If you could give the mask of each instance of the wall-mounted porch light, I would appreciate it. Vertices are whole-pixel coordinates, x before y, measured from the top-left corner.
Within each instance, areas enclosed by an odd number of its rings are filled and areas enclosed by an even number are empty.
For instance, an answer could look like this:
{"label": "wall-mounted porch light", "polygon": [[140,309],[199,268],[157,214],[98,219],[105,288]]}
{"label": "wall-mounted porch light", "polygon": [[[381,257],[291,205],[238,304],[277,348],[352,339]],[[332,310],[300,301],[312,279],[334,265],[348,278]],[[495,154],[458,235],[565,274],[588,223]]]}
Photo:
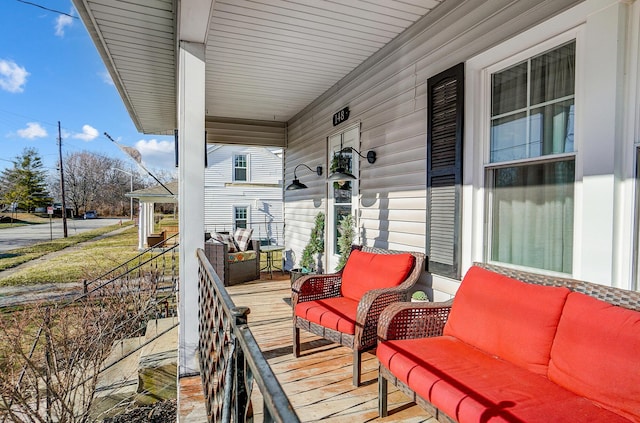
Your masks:
{"label": "wall-mounted porch light", "polygon": [[335,170],[328,178],[329,181],[342,181],[353,180],[358,179],[348,171],[347,160],[343,155],[343,152],[348,152],[353,151],[359,156],[367,159],[368,163],[372,164],[376,162],[377,157],[375,151],[371,150],[367,152],[366,156],[362,154],[353,147],[344,147],[333,155],[338,154],[337,161],[337,167]]}
{"label": "wall-mounted porch light", "polygon": [[322,166],[317,166],[315,170],[311,169],[310,167],[305,164],[298,164],[294,169],[294,177],[293,182],[286,187],[286,190],[293,190],[304,189],[309,188],[305,184],[301,183],[297,177],[296,172],[299,167],[302,166],[313,172],[316,172],[318,176],[321,176],[323,171]]}

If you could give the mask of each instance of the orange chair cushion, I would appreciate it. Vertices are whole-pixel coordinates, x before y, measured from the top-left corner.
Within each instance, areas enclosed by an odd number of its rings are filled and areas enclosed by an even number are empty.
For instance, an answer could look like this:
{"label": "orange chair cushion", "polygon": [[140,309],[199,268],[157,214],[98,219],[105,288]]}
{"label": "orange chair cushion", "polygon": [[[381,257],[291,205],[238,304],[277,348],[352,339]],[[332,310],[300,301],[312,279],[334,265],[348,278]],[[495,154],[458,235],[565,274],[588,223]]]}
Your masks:
{"label": "orange chair cushion", "polygon": [[355,325],[358,302],[348,298],[342,297],[338,297],[299,303],[295,306],[295,315],[309,321],[330,329],[336,330],[342,333],[351,334],[355,334]]}
{"label": "orange chair cushion", "polygon": [[455,296],[451,311],[443,333],[457,338],[475,347],[536,373],[546,375],[549,361],[552,343],[566,298],[570,291],[566,288],[550,287],[526,283],[474,266],[467,272]]}
{"label": "orange chair cushion", "polygon": [[630,423],[627,419],[597,405],[585,398],[576,395],[552,382],[547,378],[496,358],[452,337],[441,337],[407,340],[383,341],[378,344],[376,354],[381,364],[388,369],[421,397],[429,401],[446,414],[462,423],[530,422],[535,423],[564,422],[587,422]]}
{"label": "orange chair cushion", "polygon": [[568,389],[593,400],[604,407],[629,418],[633,421],[640,422],[640,313],[604,302],[580,293],[572,292],[568,298],[559,325],[551,353],[551,362],[549,368],[549,376],[551,380]]}
{"label": "orange chair cushion", "polygon": [[414,261],[414,256],[408,253],[394,254],[380,254],[365,252],[358,250],[353,250],[350,255],[345,266],[342,274],[341,295],[356,301],[359,301],[366,292],[375,289],[395,287],[401,284],[407,278],[413,267]]}

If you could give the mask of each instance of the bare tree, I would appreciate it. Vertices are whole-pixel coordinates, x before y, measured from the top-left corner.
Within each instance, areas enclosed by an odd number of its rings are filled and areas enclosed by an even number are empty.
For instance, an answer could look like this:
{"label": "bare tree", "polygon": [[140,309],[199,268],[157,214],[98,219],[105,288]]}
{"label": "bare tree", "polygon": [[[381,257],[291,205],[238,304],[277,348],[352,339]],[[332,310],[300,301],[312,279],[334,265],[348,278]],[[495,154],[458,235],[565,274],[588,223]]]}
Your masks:
{"label": "bare tree", "polygon": [[[67,154],[64,159],[64,167],[65,189],[67,204],[74,208],[75,215],[90,209],[98,210],[101,214],[110,215],[126,215],[130,204],[124,194],[130,191],[132,182],[134,190],[147,186],[147,181],[138,173],[136,169],[126,165],[122,160],[99,155],[86,151]],[[54,177],[50,183],[51,191],[60,195],[60,181]]]}
{"label": "bare tree", "polygon": [[50,422],[71,423],[91,421],[93,404],[99,375],[112,346],[116,340],[143,335],[148,319],[157,317],[162,301],[158,302],[157,287],[162,276],[154,266],[149,265],[137,272],[137,276],[133,278],[124,278],[98,289],[92,290],[85,296],[71,303],[53,306],[40,305],[0,316],[0,375],[0,422]]}

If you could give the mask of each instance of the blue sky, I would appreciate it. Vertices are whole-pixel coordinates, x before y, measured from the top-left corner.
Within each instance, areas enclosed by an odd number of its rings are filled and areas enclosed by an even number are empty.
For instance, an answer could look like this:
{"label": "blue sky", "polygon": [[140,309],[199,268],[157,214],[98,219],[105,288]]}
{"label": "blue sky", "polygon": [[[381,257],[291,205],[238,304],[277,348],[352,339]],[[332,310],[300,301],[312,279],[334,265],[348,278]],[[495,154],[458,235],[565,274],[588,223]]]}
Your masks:
{"label": "blue sky", "polygon": [[[100,57],[81,20],[50,11],[16,0],[1,0],[0,24],[0,170],[12,166],[11,160],[20,155],[25,147],[33,147],[38,151],[46,168],[55,171],[59,155],[57,141],[59,120],[62,128],[62,154],[86,151],[121,159],[132,168],[136,168],[135,163],[102,134],[107,133],[122,145],[134,147],[140,151],[144,165],[152,171],[174,170],[174,150],[172,137],[143,135],[137,131],[127,112],[115,87],[112,82]],[[55,0],[28,0],[41,6],[78,16],[70,1]]]}

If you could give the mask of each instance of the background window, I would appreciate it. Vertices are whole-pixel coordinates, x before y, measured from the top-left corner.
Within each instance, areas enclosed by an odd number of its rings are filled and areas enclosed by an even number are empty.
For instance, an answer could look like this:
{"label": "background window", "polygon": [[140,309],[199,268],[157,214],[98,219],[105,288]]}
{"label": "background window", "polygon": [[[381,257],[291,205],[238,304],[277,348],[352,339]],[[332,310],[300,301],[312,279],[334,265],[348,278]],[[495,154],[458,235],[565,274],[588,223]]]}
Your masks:
{"label": "background window", "polygon": [[241,155],[234,155],[234,181],[247,181],[247,156],[243,154]]}
{"label": "background window", "polygon": [[[490,161],[492,165],[487,166],[489,190],[489,258],[494,261],[565,273],[572,273],[575,158],[565,154],[574,152],[575,41],[491,75],[491,104]],[[507,166],[498,163],[509,162]],[[531,158],[541,158],[532,162]]]}
{"label": "background window", "polygon": [[247,228],[248,218],[248,208],[245,206],[237,206],[235,207],[234,208],[234,217],[235,227],[238,228]]}

